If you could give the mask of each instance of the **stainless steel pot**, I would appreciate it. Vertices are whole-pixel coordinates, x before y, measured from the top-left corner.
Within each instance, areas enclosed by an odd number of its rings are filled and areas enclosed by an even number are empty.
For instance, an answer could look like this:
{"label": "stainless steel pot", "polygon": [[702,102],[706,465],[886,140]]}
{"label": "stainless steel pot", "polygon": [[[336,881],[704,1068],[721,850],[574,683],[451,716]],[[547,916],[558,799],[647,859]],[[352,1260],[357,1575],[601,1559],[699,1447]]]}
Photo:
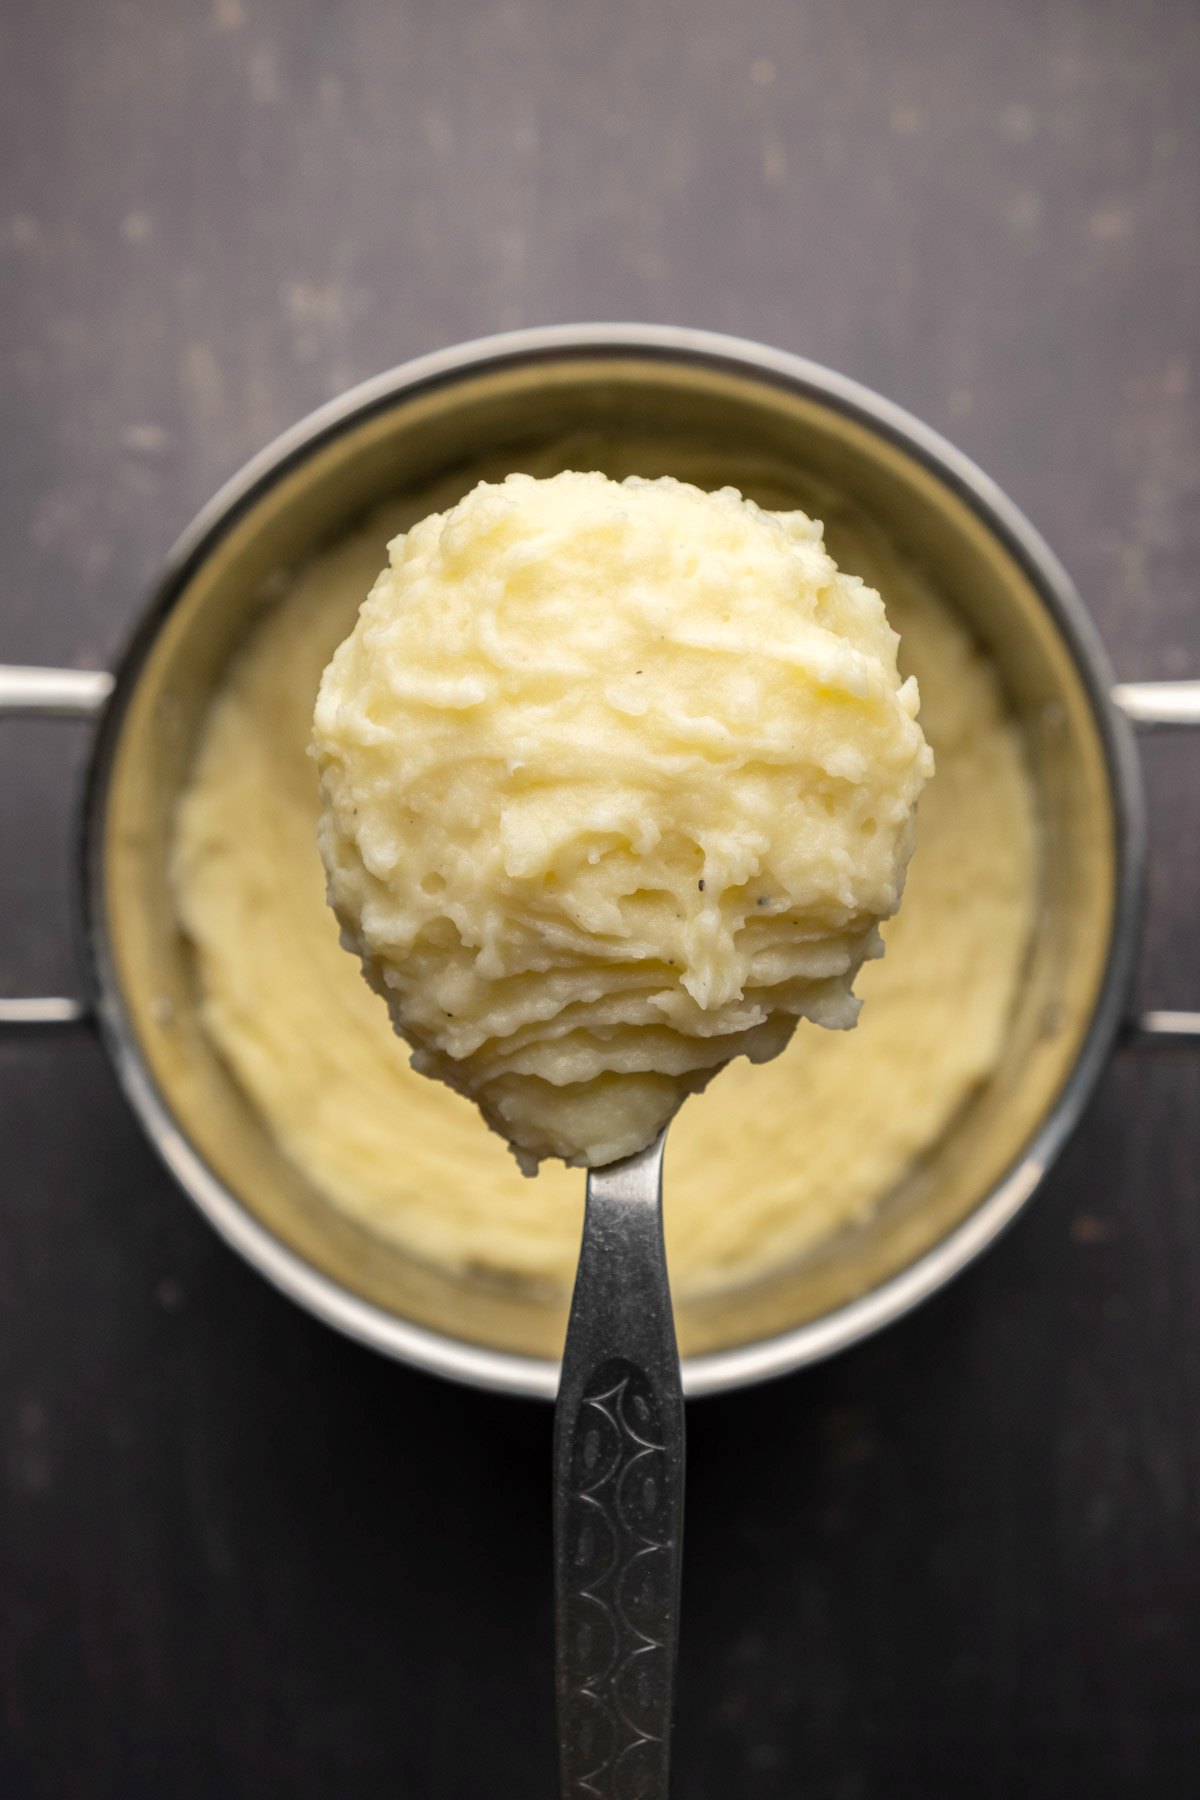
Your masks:
{"label": "stainless steel pot", "polygon": [[[372,502],[419,487],[492,453],[515,466],[584,430],[653,465],[681,443],[703,452],[724,479],[745,486],[764,459],[795,471],[797,499],[814,479],[870,513],[961,612],[995,664],[1022,734],[1038,798],[1044,845],[1036,937],[1002,1060],[994,1076],[872,1220],[762,1283],[684,1308],[679,1319],[688,1393],[724,1390],[796,1368],[862,1339],[942,1286],[998,1235],[1035,1192],[1089,1097],[1127,1012],[1139,935],[1145,853],[1143,799],[1129,720],[1148,727],[1200,725],[1200,682],[1114,686],[1100,642],[1064,570],[1021,514],[981,472],[927,427],[854,383],[795,357],[729,338],[661,327],[603,326],[516,332],[421,359],[354,389],[277,440],[219,493],[176,546],[116,673],[0,668],[0,711],[96,720],[78,852],[86,998],[2,1001],[0,1026],[13,1033],[95,1022],[132,1105],[159,1153],[203,1213],[254,1266],[318,1316],[371,1346],[439,1374],[518,1394],[554,1394],[567,1297],[448,1276],[375,1240],[326,1206],[280,1153],[200,1029],[187,947],[175,925],[166,865],[173,810],[213,693],[250,617],[286,570],[343,530]],[[1200,1038],[1200,1012],[1144,1014],[1135,1026],[1143,1036]]]}

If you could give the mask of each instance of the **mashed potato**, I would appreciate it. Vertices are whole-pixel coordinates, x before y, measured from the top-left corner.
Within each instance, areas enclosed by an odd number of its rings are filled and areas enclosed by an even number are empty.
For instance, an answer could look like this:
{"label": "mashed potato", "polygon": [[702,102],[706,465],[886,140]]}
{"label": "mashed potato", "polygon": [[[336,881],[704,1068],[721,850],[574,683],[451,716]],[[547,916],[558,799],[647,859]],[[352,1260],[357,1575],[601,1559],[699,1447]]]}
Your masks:
{"label": "mashed potato", "polygon": [[917,723],[917,683],[897,673],[897,642],[877,593],[837,569],[804,513],[768,514],[729,487],[712,494],[682,482],[568,473],[479,484],[448,512],[430,515],[389,545],[390,560],[321,681],[312,737],[324,799],[319,841],[339,922],[413,1052],[413,1066],[470,1096],[531,1171],[544,1156],[597,1165],[639,1150],[731,1056],[763,1061],[783,1050],[799,1018],[847,1029],[858,1017],[851,985],[864,959],[882,953],[877,924],[897,908],[913,839],[913,807],[933,761]]}
{"label": "mashed potato", "polygon": [[[173,872],[181,920],[194,946],[199,1003],[212,1039],[266,1125],[318,1194],[359,1229],[436,1266],[568,1293],[578,1256],[584,1187],[577,1174],[549,1162],[528,1182],[463,1097],[414,1073],[384,1008],[340,945],[316,842],[320,796],[307,749],[318,682],[379,569],[380,546],[427,512],[453,505],[465,483],[452,477],[444,487],[386,508],[296,574],[281,598],[254,623],[215,701],[177,821]],[[998,1062],[1032,927],[1037,868],[1032,792],[994,673],[956,617],[885,535],[834,497],[765,464],[742,475],[764,506],[819,510],[836,560],[887,594],[889,620],[901,636],[900,669],[920,682],[922,727],[937,757],[937,774],[921,798],[919,839],[900,912],[884,927],[887,957],[864,965],[856,985],[865,1007],[853,1033],[799,1031],[782,1057],[758,1067],[741,1058],[718,1075],[701,1103],[683,1108],[668,1137],[669,1193],[665,1224],[673,1290],[682,1303],[756,1279],[813,1251],[833,1233],[867,1219],[934,1143]],[[645,446],[629,456],[609,443],[568,443],[560,459],[656,473]],[[715,486],[711,467],[682,444],[664,444],[658,466]]]}

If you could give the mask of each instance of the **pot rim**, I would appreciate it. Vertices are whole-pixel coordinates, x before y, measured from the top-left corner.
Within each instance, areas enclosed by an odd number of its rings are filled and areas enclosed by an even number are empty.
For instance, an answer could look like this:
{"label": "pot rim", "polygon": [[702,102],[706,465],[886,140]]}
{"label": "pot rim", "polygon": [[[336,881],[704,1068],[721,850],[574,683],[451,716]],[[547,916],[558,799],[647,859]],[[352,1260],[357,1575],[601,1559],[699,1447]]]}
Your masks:
{"label": "pot rim", "polygon": [[238,519],[289,469],[336,435],[396,402],[490,369],[579,357],[642,355],[669,362],[700,363],[788,389],[834,408],[905,450],[963,501],[1013,556],[1041,598],[1072,654],[1089,700],[1103,749],[1116,824],[1114,906],[1107,963],[1084,1041],[1056,1103],[1017,1162],[951,1233],[882,1285],[826,1316],[755,1343],[683,1359],[683,1388],[689,1397],[721,1392],[783,1375],[856,1344],[908,1313],[959,1273],[1005,1230],[1032,1196],[1078,1122],[1118,1033],[1138,951],[1145,870],[1145,811],[1133,732],[1110,698],[1113,678],[1100,637],[1066,570],[1023,513],[983,471],[931,427],[860,383],[804,358],[733,336],[672,326],[602,323],[531,328],[480,338],[403,363],[356,386],[311,413],[251,458],[198,513],[170,551],[116,668],[113,692],[94,737],[83,799],[79,869],[84,971],[95,1016],[115,1072],[150,1141],[189,1197],[225,1240],[281,1291],[348,1336],[422,1370],[485,1389],[552,1400],[557,1390],[558,1362],[474,1344],[399,1318],[319,1273],[256,1220],[191,1147],[151,1074],[125,1007],[108,932],[103,887],[103,817],[125,712],[157,632],[196,569]]}

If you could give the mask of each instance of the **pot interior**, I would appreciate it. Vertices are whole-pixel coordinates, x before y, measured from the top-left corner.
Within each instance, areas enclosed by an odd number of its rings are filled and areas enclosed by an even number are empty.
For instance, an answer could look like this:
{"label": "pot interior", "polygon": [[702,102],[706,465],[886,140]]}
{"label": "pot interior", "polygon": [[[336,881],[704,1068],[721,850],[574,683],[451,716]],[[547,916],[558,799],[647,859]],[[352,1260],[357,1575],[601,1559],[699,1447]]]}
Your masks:
{"label": "pot interior", "polygon": [[[126,1045],[126,1079],[171,1163],[210,1214],[249,1215],[275,1244],[371,1309],[363,1333],[389,1349],[388,1321],[401,1320],[463,1343],[553,1361],[561,1347],[567,1296],[450,1275],[415,1261],[332,1210],[278,1149],[200,1026],[189,949],[176,924],[168,871],[172,814],[213,694],[255,613],[278,593],[286,572],[341,535],[373,504],[447,480],[470,488],[481,469],[519,468],[528,456],[577,467],[582,437],[589,466],[664,472],[681,445],[711,469],[711,485],[728,482],[754,495],[764,464],[785,472],[795,503],[820,514],[820,494],[834,492],[876,521],[962,618],[995,665],[1025,748],[1043,843],[1034,937],[1000,1066],[873,1217],[768,1278],[682,1306],[678,1325],[685,1357],[730,1352],[810,1326],[811,1350],[799,1339],[792,1362],[816,1353],[822,1327],[943,1241],[1002,1186],[1027,1193],[1043,1171],[1030,1147],[1067,1083],[1094,1012],[1112,942],[1119,836],[1105,751],[1081,669],[1031,569],[956,489],[904,444],[830,399],[731,361],[625,348],[587,351],[566,347],[544,355],[502,358],[370,402],[263,470],[215,520],[165,586],[154,624],[144,629],[124,668],[94,798],[92,928],[104,1018]],[[297,1291],[284,1269],[267,1270]]]}

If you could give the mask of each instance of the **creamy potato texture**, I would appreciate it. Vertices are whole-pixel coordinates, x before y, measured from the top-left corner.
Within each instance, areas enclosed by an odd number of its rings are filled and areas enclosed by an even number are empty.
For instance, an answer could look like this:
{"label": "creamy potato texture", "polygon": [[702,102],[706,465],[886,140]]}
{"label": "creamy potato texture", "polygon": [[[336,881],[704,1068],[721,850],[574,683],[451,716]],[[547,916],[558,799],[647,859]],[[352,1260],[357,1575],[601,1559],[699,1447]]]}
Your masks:
{"label": "creamy potato texture", "polygon": [[877,925],[897,908],[913,839],[914,805],[933,762],[917,721],[917,683],[897,673],[897,640],[878,594],[834,565],[817,524],[800,512],[770,514],[729,487],[710,494],[688,483],[569,472],[479,484],[449,511],[428,516],[389,544],[389,562],[322,678],[312,739],[324,798],[319,841],[339,922],[413,1052],[413,1066],[470,1096],[531,1171],[542,1157],[599,1165],[637,1150],[732,1056],[764,1061],[783,1050],[799,1018],[847,1029],[858,1016],[851,985],[863,961],[882,952]]}
{"label": "creamy potato texture", "polygon": [[[307,745],[319,679],[379,570],[380,546],[426,513],[453,505],[465,486],[460,480],[383,510],[295,575],[285,593],[254,623],[214,705],[177,821],[173,872],[181,920],[194,946],[199,998],[208,1032],[268,1128],[326,1202],[363,1230],[435,1265],[568,1292],[578,1252],[583,1196],[579,1175],[550,1162],[530,1182],[461,1095],[415,1074],[381,1004],[339,942],[316,841],[320,797]],[[766,466],[738,473],[764,506],[819,510],[836,560],[886,593],[889,619],[901,636],[900,669],[920,682],[922,726],[937,758],[937,774],[921,796],[919,835],[900,912],[884,926],[887,957],[865,963],[855,986],[866,1004],[855,1031],[834,1034],[801,1027],[782,1056],[758,1067],[741,1058],[717,1076],[701,1102],[684,1107],[670,1130],[665,1224],[674,1292],[682,1302],[752,1280],[807,1253],[833,1233],[865,1220],[939,1137],[998,1061],[1029,939],[1037,874],[1031,790],[993,672],[951,611],[880,531],[838,501]],[[656,473],[649,457],[587,442],[565,446],[560,459]],[[665,444],[657,465],[709,486],[722,479],[684,446]]]}

